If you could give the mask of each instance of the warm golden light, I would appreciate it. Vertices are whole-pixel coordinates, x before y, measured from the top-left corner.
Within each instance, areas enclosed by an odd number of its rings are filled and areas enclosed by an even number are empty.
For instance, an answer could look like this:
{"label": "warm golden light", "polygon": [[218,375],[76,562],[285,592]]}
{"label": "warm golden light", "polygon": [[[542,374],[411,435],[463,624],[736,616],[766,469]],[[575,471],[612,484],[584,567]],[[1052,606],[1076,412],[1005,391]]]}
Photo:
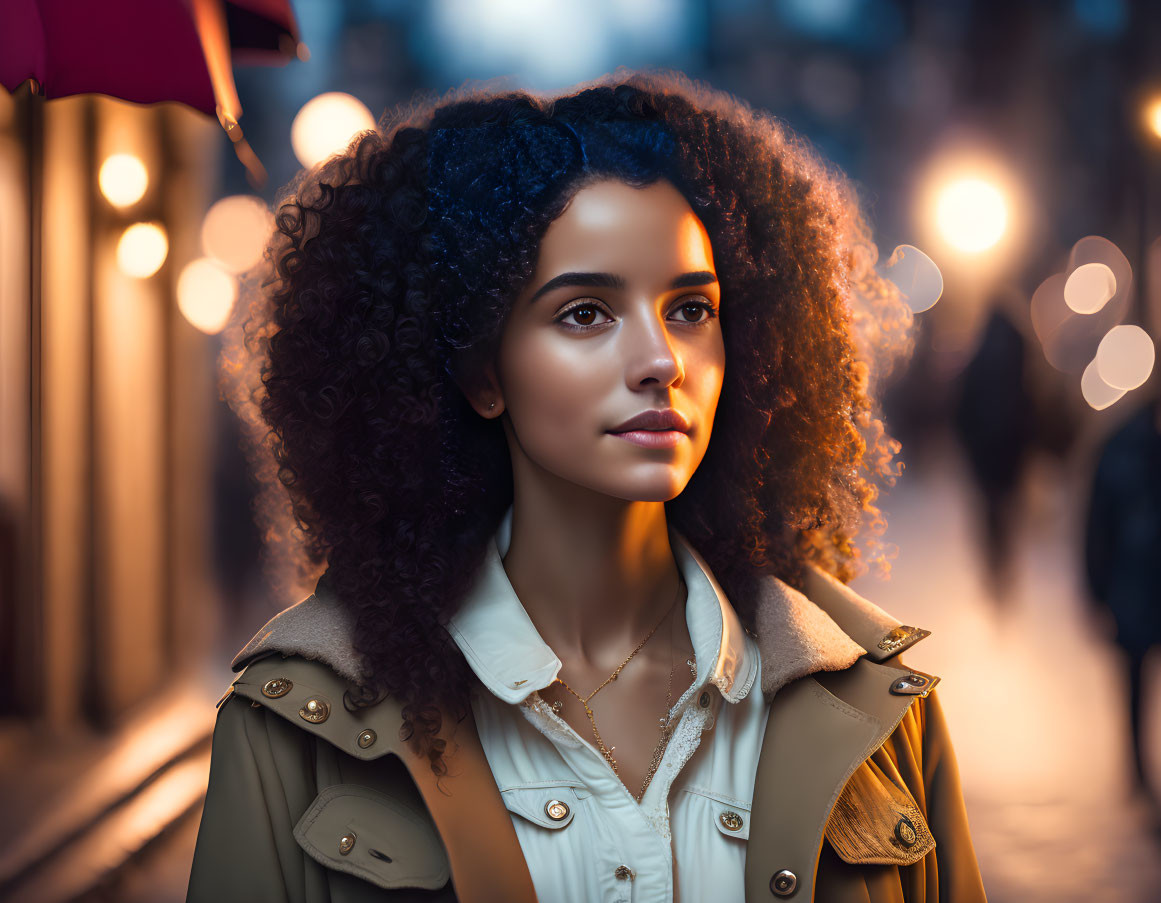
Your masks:
{"label": "warm golden light", "polygon": [[1101,379],[1111,387],[1122,390],[1132,390],[1143,384],[1151,374],[1155,360],[1154,344],[1148,334],[1141,327],[1133,325],[1119,325],[1110,329],[1098,346],[1094,362]]}
{"label": "warm golden light", "polygon": [[976,253],[994,246],[1004,234],[1008,219],[1008,206],[1003,194],[997,186],[981,178],[961,178],[947,185],[938,192],[936,203],[936,222],[941,236],[952,246],[969,253]]}
{"label": "warm golden light", "polygon": [[149,182],[147,169],[142,161],[132,154],[118,153],[109,156],[101,165],[98,176],[98,182],[101,193],[115,207],[122,208],[130,206],[140,200],[144,195]]}
{"label": "warm golden light", "polygon": [[1102,262],[1081,264],[1068,275],[1064,288],[1064,299],[1067,306],[1076,313],[1087,314],[1097,313],[1116,293],[1116,278],[1111,268]]}
{"label": "warm golden light", "polygon": [[164,263],[168,253],[168,239],[164,227],[156,223],[136,223],[126,228],[118,242],[116,253],[118,266],[125,274],[143,279],[154,275]]}
{"label": "warm golden light", "polygon": [[217,262],[222,269],[235,274],[247,271],[260,260],[273,225],[271,214],[263,201],[255,196],[237,195],[220,199],[209,210],[203,223],[201,236],[204,252]]}
{"label": "warm golden light", "polygon": [[210,258],[200,258],[188,264],[179,276],[177,287],[177,297],[179,310],[192,325],[207,334],[217,334],[227,323],[237,295],[237,284],[235,278]]}
{"label": "warm golden light", "polygon": [[1146,126],[1152,131],[1155,137],[1161,138],[1161,96],[1149,102],[1145,107],[1144,116]]}
{"label": "warm golden light", "polygon": [[345,149],[355,135],[362,131],[375,128],[375,120],[366,106],[354,96],[340,92],[332,92],[317,96],[303,106],[294,119],[291,131],[291,139],[294,152],[304,167],[310,167]]}

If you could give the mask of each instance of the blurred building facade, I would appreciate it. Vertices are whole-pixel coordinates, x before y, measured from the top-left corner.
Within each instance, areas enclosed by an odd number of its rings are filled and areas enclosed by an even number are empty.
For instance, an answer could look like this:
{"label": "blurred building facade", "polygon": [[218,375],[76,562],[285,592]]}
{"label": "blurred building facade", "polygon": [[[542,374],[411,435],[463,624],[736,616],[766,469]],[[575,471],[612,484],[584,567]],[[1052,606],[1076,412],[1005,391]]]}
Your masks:
{"label": "blurred building facade", "polygon": [[[7,691],[0,702],[0,754],[7,814],[0,827],[0,895],[6,899],[67,897],[98,883],[121,863],[109,849],[121,840],[129,853],[150,837],[136,836],[123,824],[147,787],[202,748],[212,723],[198,706],[159,743],[156,726],[190,701],[191,676],[205,659],[217,627],[212,570],[208,565],[214,386],[212,346],[176,312],[172,259],[185,260],[198,243],[199,214],[207,204],[216,126],[177,104],[144,107],[91,95],[45,101],[26,88],[0,99],[0,541],[0,676]],[[145,164],[149,184],[140,200],[120,210],[97,187],[100,163],[116,152],[132,154]],[[167,237],[165,261],[146,279],[127,274],[134,248],[122,246],[124,230],[138,222],[156,223]],[[158,831],[198,801],[196,790],[147,801]],[[88,849],[103,834],[100,851]]]}

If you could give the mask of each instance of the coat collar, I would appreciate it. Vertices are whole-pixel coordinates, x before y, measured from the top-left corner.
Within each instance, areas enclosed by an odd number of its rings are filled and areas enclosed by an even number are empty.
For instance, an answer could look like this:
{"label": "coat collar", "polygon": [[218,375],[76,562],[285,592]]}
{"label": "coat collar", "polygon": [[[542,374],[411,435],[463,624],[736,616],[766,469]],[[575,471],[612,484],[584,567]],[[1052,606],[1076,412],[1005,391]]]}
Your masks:
{"label": "coat collar", "polygon": [[[745,630],[707,564],[682,535],[671,528],[671,546],[690,592],[691,609],[686,612],[698,657],[698,678],[714,684],[730,702],[743,698],[759,675],[761,691],[769,698],[789,682],[815,672],[843,670],[864,655],[874,662],[882,662],[931,633],[902,623],[818,567],[809,565],[803,593],[770,574],[756,580],[756,646],[760,654],[759,662],[747,649]],[[515,597],[500,560],[510,541],[511,511],[510,507],[489,547],[481,572],[460,610],[449,620],[449,629],[480,679],[499,697],[513,703],[552,683],[562,664],[542,640]],[[325,572],[311,595],[274,616],[233,659],[232,669],[239,672],[254,659],[276,652],[322,662],[347,681],[359,682],[365,675],[353,647],[354,625],[352,615],[337,601]],[[500,654],[501,645],[510,640],[512,628],[530,657],[522,661]],[[492,621],[498,611],[502,621]]]}

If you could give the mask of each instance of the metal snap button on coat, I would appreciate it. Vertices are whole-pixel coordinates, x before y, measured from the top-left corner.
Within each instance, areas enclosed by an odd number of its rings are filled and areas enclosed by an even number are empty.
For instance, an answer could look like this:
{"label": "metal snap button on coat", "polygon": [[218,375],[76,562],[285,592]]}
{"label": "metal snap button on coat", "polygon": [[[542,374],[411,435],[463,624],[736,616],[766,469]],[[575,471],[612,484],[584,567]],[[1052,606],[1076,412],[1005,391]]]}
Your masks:
{"label": "metal snap button on coat", "polygon": [[356,840],[356,836],[354,832],[350,832],[341,836],[339,843],[339,851],[341,855],[348,855],[354,846]]}
{"label": "metal snap button on coat", "polygon": [[707,691],[703,691],[699,698],[699,703],[700,707],[705,708],[709,706],[710,700],[710,696]]}
{"label": "metal snap button on coat", "polygon": [[722,825],[729,831],[736,831],[740,830],[743,824],[742,816],[733,811],[727,810],[720,814],[719,819]]}
{"label": "metal snap button on coat", "polygon": [[359,747],[365,749],[370,747],[376,742],[377,736],[376,731],[369,729],[364,729],[358,736],[357,742]]}
{"label": "metal snap button on coat", "polygon": [[635,877],[635,873],[631,868],[623,864],[616,867],[614,874],[615,878],[619,880],[630,880]]}
{"label": "metal snap button on coat", "polygon": [[789,896],[794,893],[797,886],[797,876],[790,870],[786,869],[782,869],[775,874],[771,879],[770,884],[770,888],[773,893],[779,896]]}
{"label": "metal snap button on coat", "polygon": [[312,696],[299,711],[299,715],[304,720],[311,723],[322,723],[329,717],[330,707],[328,703]]}
{"label": "metal snap button on coat", "polygon": [[926,696],[935,685],[937,679],[914,673],[909,673],[895,680],[890,687],[890,692],[895,695],[911,695]]}
{"label": "metal snap button on coat", "polygon": [[563,801],[552,799],[547,802],[545,806],[545,812],[548,817],[555,821],[560,821],[568,817],[569,811],[568,805]]}
{"label": "metal snap button on coat", "polygon": [[918,834],[912,821],[906,816],[902,816],[897,823],[894,830],[895,836],[901,844],[908,847],[912,846],[918,841]]}
{"label": "metal snap button on coat", "polygon": [[266,682],[263,686],[262,691],[264,695],[270,698],[278,698],[283,696],[292,689],[293,683],[289,679],[283,678],[275,678]]}

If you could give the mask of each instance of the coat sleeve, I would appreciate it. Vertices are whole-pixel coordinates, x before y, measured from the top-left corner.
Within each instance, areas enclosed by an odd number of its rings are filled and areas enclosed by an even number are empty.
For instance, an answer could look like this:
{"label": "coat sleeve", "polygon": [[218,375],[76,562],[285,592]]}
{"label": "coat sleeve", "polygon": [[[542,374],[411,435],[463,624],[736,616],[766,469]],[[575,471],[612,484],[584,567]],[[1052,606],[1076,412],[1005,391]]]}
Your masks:
{"label": "coat sleeve", "polygon": [[937,845],[935,849],[940,903],[983,903],[986,897],[969,827],[966,809],[962,794],[958,767],[943,709],[937,692],[933,690],[926,697],[917,701],[923,705],[922,771],[926,801],[926,818]]}
{"label": "coat sleeve", "polygon": [[296,903],[304,899],[304,854],[293,838],[293,825],[297,819],[295,787],[286,787],[284,776],[299,759],[299,775],[309,774],[309,750],[303,732],[280,732],[264,708],[253,708],[247,699],[234,693],[220,707],[213,736],[209,781],[187,890],[187,903],[222,903],[229,900],[245,900],[260,903]]}

